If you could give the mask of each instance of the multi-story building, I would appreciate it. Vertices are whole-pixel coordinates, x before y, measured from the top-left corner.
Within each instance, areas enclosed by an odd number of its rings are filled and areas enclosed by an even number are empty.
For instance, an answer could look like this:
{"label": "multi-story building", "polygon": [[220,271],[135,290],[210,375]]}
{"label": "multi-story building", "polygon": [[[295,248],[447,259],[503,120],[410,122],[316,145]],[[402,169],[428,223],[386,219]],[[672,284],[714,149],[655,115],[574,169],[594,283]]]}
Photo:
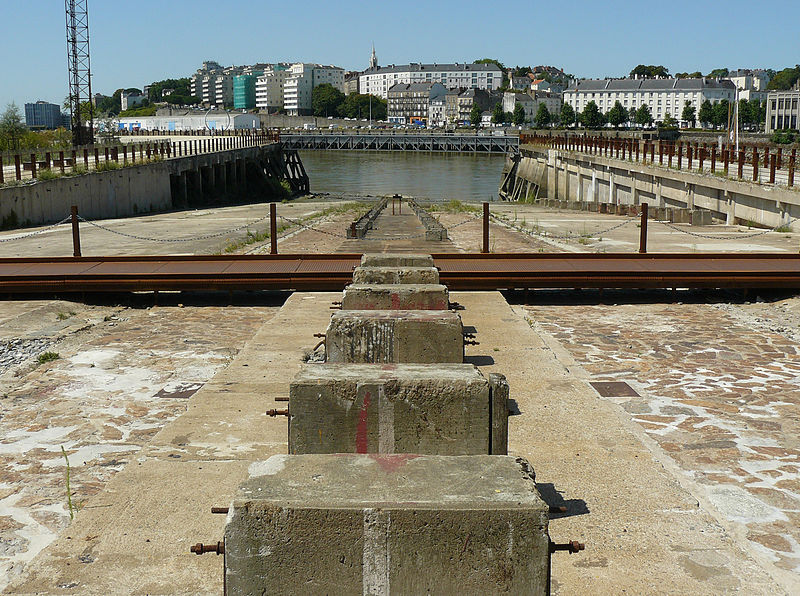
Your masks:
{"label": "multi-story building", "polygon": [[777,130],[797,130],[800,125],[800,80],[794,86],[792,90],[784,91],[772,91],[768,93],[767,104],[766,121],[765,125],[767,133],[771,133]]}
{"label": "multi-story building", "polygon": [[25,111],[25,120],[28,127],[34,129],[55,129],[61,127],[63,121],[61,111],[58,105],[43,101],[38,101],[34,103],[26,103],[24,107]]}
{"label": "multi-story building", "polygon": [[683,124],[681,119],[684,106],[688,100],[698,112],[702,103],[707,100],[714,104],[723,100],[734,101],[736,87],[730,80],[709,78],[689,79],[661,78],[657,79],[588,79],[575,81],[564,91],[563,102],[571,105],[576,112],[582,112],[590,101],[594,101],[602,113],[607,113],[618,100],[629,112],[645,105],[649,106],[652,117],[657,121],[662,121],[668,114]]}
{"label": "multi-story building", "polygon": [[525,121],[532,122],[538,112],[540,105],[544,104],[551,115],[559,115],[561,108],[561,95],[543,91],[531,91],[528,93],[520,93],[506,92],[503,96],[503,111],[513,113],[517,105],[522,105],[525,115]]}
{"label": "multi-story building", "polygon": [[190,85],[191,94],[200,99],[201,103],[211,106],[215,99],[216,91],[215,78],[216,80],[216,73],[223,71],[222,65],[214,61],[204,61],[201,67],[191,76]]}
{"label": "multi-story building", "polygon": [[125,111],[133,108],[137,106],[142,104],[147,97],[145,94],[122,92],[120,98],[121,111]]}
{"label": "multi-story building", "polygon": [[459,93],[457,100],[458,104],[458,114],[457,121],[462,124],[469,124],[474,103],[477,104],[481,112],[492,110],[496,104],[502,100],[502,96],[497,93],[493,93],[487,90],[475,89],[467,89]]}
{"label": "multi-story building", "polygon": [[238,74],[233,77],[233,105],[234,109],[252,109],[256,107],[256,82],[258,77],[264,75],[264,69],[270,65],[259,64],[259,65],[244,67],[241,74]]}
{"label": "multi-story building", "polygon": [[729,72],[727,79],[731,80],[739,91],[738,95],[740,99],[749,100],[766,101],[767,97],[767,92],[766,88],[769,81],[769,74],[764,70],[758,69],[754,70],[744,69]]}
{"label": "multi-story building", "polygon": [[377,67],[370,68],[359,76],[359,88],[361,93],[370,94],[384,98],[388,98],[388,90],[397,84],[434,83],[439,83],[447,89],[469,88],[490,90],[500,88],[503,74],[500,68],[493,64],[429,64],[413,63],[406,65],[392,65],[385,67]]}
{"label": "multi-story building", "polygon": [[284,108],[284,84],[291,74],[288,64],[271,64],[266,68],[261,76],[257,77],[255,85],[256,107],[262,110],[275,111]]}
{"label": "multi-story building", "polygon": [[345,73],[344,82],[344,91],[345,95],[349,95],[352,93],[359,93],[359,78],[361,73],[357,71],[349,71]]}
{"label": "multi-story building", "polygon": [[399,83],[391,87],[387,93],[388,121],[397,124],[426,124],[429,116],[429,109],[431,102],[440,98],[445,99],[447,89],[440,83],[417,83],[407,84]]}
{"label": "multi-story building", "polygon": [[329,84],[340,91],[344,91],[344,71],[341,67],[304,63],[298,63],[291,66],[289,76],[284,85],[283,107],[289,115],[306,115],[312,112],[312,89],[322,84]]}

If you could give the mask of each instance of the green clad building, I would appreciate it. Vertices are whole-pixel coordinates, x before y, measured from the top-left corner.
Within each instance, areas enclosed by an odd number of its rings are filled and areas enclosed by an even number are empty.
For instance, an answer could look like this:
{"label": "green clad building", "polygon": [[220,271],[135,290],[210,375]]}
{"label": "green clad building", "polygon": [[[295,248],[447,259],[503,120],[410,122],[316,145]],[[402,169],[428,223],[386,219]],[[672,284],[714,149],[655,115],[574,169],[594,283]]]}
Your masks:
{"label": "green clad building", "polygon": [[233,82],[233,96],[235,109],[252,109],[256,107],[256,99],[255,86],[257,77],[262,75],[264,72],[257,71],[248,74],[236,75]]}

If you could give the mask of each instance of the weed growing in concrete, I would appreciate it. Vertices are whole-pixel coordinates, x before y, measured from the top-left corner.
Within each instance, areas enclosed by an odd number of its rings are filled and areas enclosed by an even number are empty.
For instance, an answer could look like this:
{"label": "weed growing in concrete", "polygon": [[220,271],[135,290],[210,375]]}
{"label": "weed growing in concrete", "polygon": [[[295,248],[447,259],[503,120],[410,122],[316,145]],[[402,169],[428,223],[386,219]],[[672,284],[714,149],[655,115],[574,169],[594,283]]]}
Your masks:
{"label": "weed growing in concrete", "polygon": [[62,177],[61,173],[48,168],[43,168],[38,171],[37,176],[37,180],[44,181],[56,179]]}
{"label": "weed growing in concrete", "polygon": [[439,211],[451,213],[478,213],[482,210],[476,206],[466,204],[461,201],[456,199],[453,199],[445,203],[434,204],[429,207],[429,211]]}
{"label": "weed growing in concrete", "polygon": [[112,171],[116,170],[121,169],[122,166],[117,162],[113,161],[103,161],[95,164],[95,170],[98,172]]}
{"label": "weed growing in concrete", "polygon": [[60,320],[65,320],[77,314],[73,311],[69,311],[68,313],[63,312],[59,312],[57,315],[57,319]]}
{"label": "weed growing in concrete", "polygon": [[60,358],[59,354],[55,352],[48,351],[43,353],[38,356],[38,363],[43,364],[49,362],[54,361]]}
{"label": "weed growing in concrete", "polygon": [[[793,231],[789,225],[783,225],[778,227],[774,228],[774,231],[776,232],[785,233],[789,233]],[[788,239],[791,236],[787,236]]]}
{"label": "weed growing in concrete", "polygon": [[71,499],[70,476],[70,466],[69,462],[68,457],[64,448],[62,444],[61,450],[66,462],[66,467],[65,478],[67,498],[67,503],[71,522],[74,518],[73,506]]}

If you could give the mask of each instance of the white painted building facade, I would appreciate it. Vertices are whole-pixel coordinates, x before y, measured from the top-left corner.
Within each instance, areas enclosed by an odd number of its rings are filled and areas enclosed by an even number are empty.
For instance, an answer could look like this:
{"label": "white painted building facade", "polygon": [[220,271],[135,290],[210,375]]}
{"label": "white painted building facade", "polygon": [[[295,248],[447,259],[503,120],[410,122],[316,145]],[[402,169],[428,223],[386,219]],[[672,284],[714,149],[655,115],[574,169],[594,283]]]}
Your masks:
{"label": "white painted building facade", "polygon": [[254,129],[261,129],[260,116],[253,114],[236,114],[224,112],[226,113],[218,113],[140,117],[122,117],[114,120],[120,131],[140,130],[177,132],[184,131],[211,130],[216,131]]}
{"label": "white painted building facade", "polygon": [[303,115],[310,114],[312,108],[311,97],[313,88],[326,83],[343,92],[344,88],[344,69],[339,67],[305,63],[292,64],[289,70],[289,75],[284,84],[283,107],[289,115]]}
{"label": "white painted building facade", "polygon": [[397,84],[432,83],[439,83],[448,89],[485,89],[490,90],[499,88],[502,83],[502,71],[495,64],[436,64],[411,63],[413,64],[371,68],[359,76],[359,89],[361,94],[371,94],[386,99],[390,88]]}

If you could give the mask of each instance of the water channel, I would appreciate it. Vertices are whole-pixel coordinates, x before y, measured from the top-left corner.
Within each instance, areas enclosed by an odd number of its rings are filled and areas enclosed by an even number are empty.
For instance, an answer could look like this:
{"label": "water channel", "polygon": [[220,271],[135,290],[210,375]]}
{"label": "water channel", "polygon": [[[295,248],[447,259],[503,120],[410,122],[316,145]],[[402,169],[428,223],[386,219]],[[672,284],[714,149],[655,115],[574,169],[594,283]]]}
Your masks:
{"label": "water channel", "polygon": [[496,200],[505,156],[500,154],[409,152],[323,151],[301,151],[300,155],[310,179],[312,192],[322,192],[351,195],[372,195],[399,194],[437,200],[485,201]]}

